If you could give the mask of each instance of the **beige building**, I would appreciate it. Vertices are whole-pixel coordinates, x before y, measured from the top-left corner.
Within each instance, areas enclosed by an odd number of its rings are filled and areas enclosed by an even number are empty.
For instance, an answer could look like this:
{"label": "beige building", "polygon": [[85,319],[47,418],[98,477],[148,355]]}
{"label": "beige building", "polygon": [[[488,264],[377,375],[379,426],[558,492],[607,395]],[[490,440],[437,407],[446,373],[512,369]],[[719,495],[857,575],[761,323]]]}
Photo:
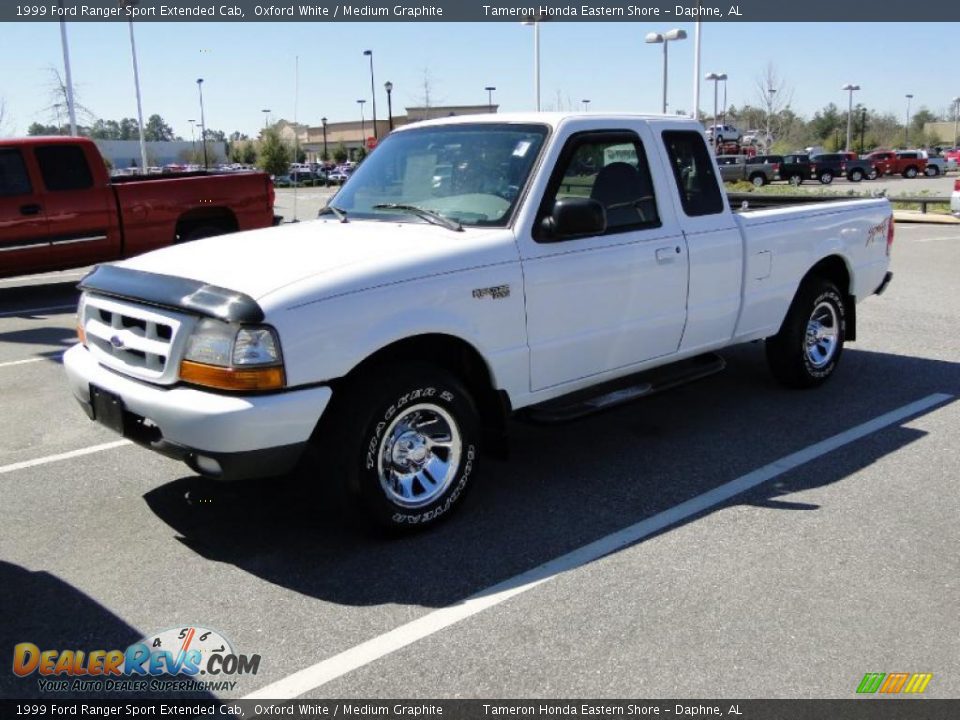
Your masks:
{"label": "beige building", "polygon": [[924,134],[937,137],[942,142],[949,145],[953,145],[956,140],[957,125],[952,121],[947,122],[933,122],[924,124]]}
{"label": "beige building", "polygon": [[[361,124],[360,119],[340,122],[327,122],[325,127],[327,152],[332,161],[335,150],[342,144],[346,148],[350,158],[354,159],[360,148],[365,145],[369,147],[375,142],[373,122],[368,118]],[[312,162],[321,160],[324,148],[324,125],[310,126],[302,124],[295,125],[285,120],[280,120],[276,125],[282,138],[289,143],[296,143],[307,153],[307,160]],[[393,120],[394,128],[430,119],[471,114],[486,114],[497,111],[498,105],[476,105],[421,107],[407,107],[405,115],[394,115]],[[377,135],[381,139],[389,133],[389,120],[378,118],[376,125]]]}

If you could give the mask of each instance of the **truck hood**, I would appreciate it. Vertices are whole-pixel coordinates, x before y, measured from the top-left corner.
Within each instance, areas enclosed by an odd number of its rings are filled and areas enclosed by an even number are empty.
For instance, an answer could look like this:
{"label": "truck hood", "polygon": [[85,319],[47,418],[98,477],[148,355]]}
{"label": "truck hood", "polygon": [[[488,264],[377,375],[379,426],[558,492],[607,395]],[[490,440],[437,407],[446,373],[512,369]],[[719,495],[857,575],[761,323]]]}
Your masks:
{"label": "truck hood", "polygon": [[518,254],[512,233],[506,229],[465,229],[461,232],[418,222],[352,221],[344,224],[330,218],[226,235],[172,246],[117,263],[121,267],[194,280],[244,293],[260,301],[275,293],[286,300],[314,300],[367,288],[476,267],[517,261]]}

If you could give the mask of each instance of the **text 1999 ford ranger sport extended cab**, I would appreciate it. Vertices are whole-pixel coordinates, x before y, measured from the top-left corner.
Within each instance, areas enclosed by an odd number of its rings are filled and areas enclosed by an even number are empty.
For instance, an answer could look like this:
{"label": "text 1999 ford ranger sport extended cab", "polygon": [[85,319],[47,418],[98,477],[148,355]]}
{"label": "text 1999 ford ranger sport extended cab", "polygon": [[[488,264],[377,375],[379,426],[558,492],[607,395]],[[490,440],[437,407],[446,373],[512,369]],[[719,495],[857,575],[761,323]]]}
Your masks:
{"label": "text 1999 ford ranger sport extended cab", "polygon": [[316,482],[338,483],[373,520],[392,527],[424,527],[452,511],[476,477],[481,449],[501,448],[507,416],[519,410],[547,421],[570,418],[721,369],[716,349],[764,338],[772,373],[789,386],[813,387],[830,377],[856,328],[855,304],[886,287],[894,222],[885,198],[732,213],[701,128],[693,121],[662,116],[532,114],[453,118],[417,124],[389,134],[313,222],[198,241],[97,268],[83,280],[78,319],[79,344],[67,351],[64,362],[72,389],[90,417],[157,451],[185,460],[198,473],[223,480],[286,473],[305,457],[319,457]]}

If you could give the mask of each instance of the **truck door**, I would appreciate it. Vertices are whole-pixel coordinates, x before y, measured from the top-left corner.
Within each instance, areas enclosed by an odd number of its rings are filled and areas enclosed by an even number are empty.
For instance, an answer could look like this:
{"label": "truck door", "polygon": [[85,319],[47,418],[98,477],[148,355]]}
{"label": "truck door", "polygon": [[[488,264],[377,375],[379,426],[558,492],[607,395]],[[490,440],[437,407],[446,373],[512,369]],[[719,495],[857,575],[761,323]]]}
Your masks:
{"label": "truck door", "polygon": [[0,276],[12,276],[37,272],[48,269],[49,259],[49,245],[46,215],[20,148],[0,145]]}
{"label": "truck door", "polygon": [[114,229],[116,212],[111,189],[106,186],[98,186],[94,178],[104,176],[105,171],[94,174],[89,166],[83,147],[74,144],[57,143],[35,146],[33,150],[45,190],[43,202],[50,228],[50,251],[53,264],[58,267],[73,267],[113,259],[119,255],[118,237]]}
{"label": "truck door", "polygon": [[[680,206],[679,214],[689,256],[689,282],[686,326],[680,348],[681,352],[692,352],[722,345],[733,336],[741,304],[744,252],[741,233],[722,193],[707,146],[699,132],[687,129],[667,129],[662,132],[664,173],[673,178]],[[747,262],[749,272],[769,275],[772,258],[770,251],[761,251]]]}
{"label": "truck door", "polygon": [[[630,366],[647,360],[677,352],[686,315],[687,251],[668,200],[664,202],[669,186],[651,173],[646,146],[640,135],[633,130],[575,132],[567,139],[543,193],[532,229],[532,239],[520,243],[525,285],[532,391],[540,390]],[[543,222],[552,216],[556,201],[567,198],[591,198],[603,206],[606,217],[606,231],[568,238],[552,237]]]}

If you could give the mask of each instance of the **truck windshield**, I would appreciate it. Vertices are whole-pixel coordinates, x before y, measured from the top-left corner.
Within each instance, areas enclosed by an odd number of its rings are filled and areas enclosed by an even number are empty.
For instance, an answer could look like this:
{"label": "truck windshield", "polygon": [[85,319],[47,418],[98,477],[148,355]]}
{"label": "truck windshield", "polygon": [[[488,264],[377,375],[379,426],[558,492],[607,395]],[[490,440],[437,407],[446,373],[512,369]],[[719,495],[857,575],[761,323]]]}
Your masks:
{"label": "truck windshield", "polygon": [[478,123],[427,127],[396,132],[387,137],[356,170],[331,202],[351,219],[365,219],[424,222],[418,216],[397,208],[414,206],[466,226],[505,226],[509,221],[518,199],[546,138],[548,127],[541,125],[501,123]]}

